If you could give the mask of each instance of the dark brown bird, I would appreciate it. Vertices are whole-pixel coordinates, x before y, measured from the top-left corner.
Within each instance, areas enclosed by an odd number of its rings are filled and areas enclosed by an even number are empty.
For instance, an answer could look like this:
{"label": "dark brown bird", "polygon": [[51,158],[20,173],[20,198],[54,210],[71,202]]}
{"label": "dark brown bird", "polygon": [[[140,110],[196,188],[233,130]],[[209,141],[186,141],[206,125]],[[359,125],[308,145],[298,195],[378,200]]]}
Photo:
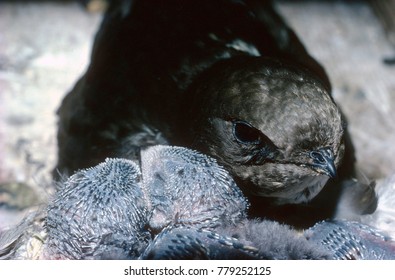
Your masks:
{"label": "dark brown bird", "polygon": [[159,144],[172,144],[196,149],[213,157],[228,170],[252,202],[251,215],[271,217],[291,223],[293,215],[309,225],[319,220],[331,216],[338,197],[340,185],[334,179],[329,191],[314,212],[309,209],[304,213],[317,217],[309,218],[285,207],[284,212],[276,207],[280,204],[299,204],[311,201],[323,188],[329,179],[339,175],[340,180],[353,175],[352,147],[348,140],[342,115],[330,94],[330,85],[324,70],[307,52],[294,33],[277,14],[269,1],[244,0],[188,1],[181,0],[161,1],[126,1],[116,1],[110,7],[96,36],[89,69],[64,100],[59,110],[59,160],[55,173],[70,174],[79,169],[95,165],[109,157],[137,158],[141,147]]}

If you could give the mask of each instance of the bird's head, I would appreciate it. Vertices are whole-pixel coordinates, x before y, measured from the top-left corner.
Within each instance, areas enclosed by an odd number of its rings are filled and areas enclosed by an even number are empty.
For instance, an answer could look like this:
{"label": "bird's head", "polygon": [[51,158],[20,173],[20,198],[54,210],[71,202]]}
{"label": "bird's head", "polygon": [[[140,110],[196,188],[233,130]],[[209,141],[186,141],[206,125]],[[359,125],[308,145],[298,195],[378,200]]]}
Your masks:
{"label": "bird's head", "polygon": [[194,98],[193,105],[200,109],[192,112],[197,121],[192,128],[194,132],[194,143],[196,148],[214,157],[230,171],[244,191],[254,195],[270,197],[277,203],[300,203],[312,199],[323,187],[329,178],[336,176],[336,170],[343,157],[344,149],[343,139],[344,123],[339,110],[325,87],[311,75],[297,68],[271,59],[255,58],[242,58],[232,61],[218,63],[202,76],[198,87],[194,88]]}

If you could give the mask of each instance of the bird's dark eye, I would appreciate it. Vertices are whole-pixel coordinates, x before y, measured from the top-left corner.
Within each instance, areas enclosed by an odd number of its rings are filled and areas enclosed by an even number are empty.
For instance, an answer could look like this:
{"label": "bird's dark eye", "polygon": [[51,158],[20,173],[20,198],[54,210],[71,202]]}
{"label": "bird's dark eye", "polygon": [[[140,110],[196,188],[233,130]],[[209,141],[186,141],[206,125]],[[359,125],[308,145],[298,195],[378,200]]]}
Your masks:
{"label": "bird's dark eye", "polygon": [[246,122],[242,121],[234,121],[233,124],[233,133],[237,141],[238,141],[244,144],[256,144],[260,143],[262,133],[257,129]]}
{"label": "bird's dark eye", "polygon": [[244,121],[238,120],[231,120],[233,124],[233,135],[238,143],[245,145],[245,147],[240,149],[241,153],[245,153],[247,149],[247,153],[242,155],[248,159],[244,161],[244,164],[259,165],[269,162],[273,162],[276,158],[279,152],[278,147],[261,131],[254,127],[250,124]]}

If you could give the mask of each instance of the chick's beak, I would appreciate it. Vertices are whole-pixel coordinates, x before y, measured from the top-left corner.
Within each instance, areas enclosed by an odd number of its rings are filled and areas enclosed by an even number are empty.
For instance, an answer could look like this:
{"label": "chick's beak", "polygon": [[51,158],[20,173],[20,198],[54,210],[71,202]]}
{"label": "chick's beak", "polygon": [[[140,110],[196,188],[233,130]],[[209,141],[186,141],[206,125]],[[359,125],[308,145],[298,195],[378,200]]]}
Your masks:
{"label": "chick's beak", "polygon": [[333,152],[331,148],[325,147],[326,148],[321,148],[315,151],[310,152],[309,154],[310,158],[311,156],[312,162],[310,165],[313,169],[319,173],[324,174],[334,179],[337,175],[336,167],[334,161],[335,161],[335,157]]}

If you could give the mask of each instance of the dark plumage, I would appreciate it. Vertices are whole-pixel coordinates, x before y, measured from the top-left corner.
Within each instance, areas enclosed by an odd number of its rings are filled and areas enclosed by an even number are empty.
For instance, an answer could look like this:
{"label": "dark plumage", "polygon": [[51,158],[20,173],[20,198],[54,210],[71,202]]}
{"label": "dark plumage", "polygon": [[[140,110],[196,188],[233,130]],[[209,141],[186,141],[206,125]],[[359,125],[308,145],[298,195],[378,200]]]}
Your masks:
{"label": "dark plumage", "polygon": [[[305,73],[296,68],[276,61],[246,57],[242,57],[218,63],[206,72],[202,80],[196,81],[198,87],[191,90],[195,93],[193,116],[192,122],[194,143],[201,150],[217,158],[238,180],[243,188],[258,196],[270,197],[280,203],[296,203],[307,202],[319,192],[330,177],[334,177],[344,154],[343,130],[341,114],[322,85]],[[215,79],[207,78],[215,75]]]}
{"label": "dark plumage", "polygon": [[[296,36],[275,12],[269,1],[240,1],[222,0],[186,1],[182,0],[160,1],[145,0],[141,1],[116,1],[110,7],[96,36],[89,69],[63,101],[59,111],[59,161],[55,172],[70,174],[79,169],[95,165],[109,157],[137,158],[140,148],[157,144],[172,144],[196,149],[213,157],[228,170],[253,204],[249,213],[253,216],[265,216],[305,226],[331,216],[340,192],[332,186],[316,206],[321,209],[313,211],[309,209],[302,214],[298,211],[278,210],[277,204],[298,204],[308,202],[320,192],[329,179],[338,175],[342,179],[353,174],[352,146],[348,140],[342,115],[330,95],[330,85],[324,70],[307,52]],[[315,217],[309,217],[312,213],[320,213]]]}
{"label": "dark plumage", "polygon": [[223,259],[273,259],[277,260],[314,259],[330,259],[330,253],[320,246],[309,242],[295,231],[288,227],[272,221],[264,220],[243,220],[236,225],[223,225],[212,230],[191,228],[189,227],[169,227],[159,234],[147,248],[140,259]]}
{"label": "dark plumage", "polygon": [[341,260],[373,259],[378,260],[387,259],[391,260],[395,259],[395,245],[392,239],[378,230],[369,226],[354,221],[338,220],[333,221],[326,221],[318,223],[313,227],[306,231],[305,235],[307,239],[326,249],[327,251],[331,253],[331,258]]}
{"label": "dark plumage", "polygon": [[149,224],[151,231],[160,231],[166,226],[174,224],[193,225],[197,227],[213,228],[224,223],[236,223],[242,218],[246,218],[246,211],[249,205],[242,193],[230,175],[213,159],[204,155],[182,147],[155,146],[143,151],[140,158],[143,181],[143,188],[148,199],[149,208],[152,213],[150,217]]}
{"label": "dark plumage", "polygon": [[77,172],[66,181],[54,199],[47,208],[46,222],[47,236],[44,257],[64,259],[125,259],[136,258],[148,243],[149,235],[144,229],[149,217],[149,213],[143,190],[141,186],[141,175],[139,167],[131,161],[123,159],[108,159],[104,162],[92,168]]}

